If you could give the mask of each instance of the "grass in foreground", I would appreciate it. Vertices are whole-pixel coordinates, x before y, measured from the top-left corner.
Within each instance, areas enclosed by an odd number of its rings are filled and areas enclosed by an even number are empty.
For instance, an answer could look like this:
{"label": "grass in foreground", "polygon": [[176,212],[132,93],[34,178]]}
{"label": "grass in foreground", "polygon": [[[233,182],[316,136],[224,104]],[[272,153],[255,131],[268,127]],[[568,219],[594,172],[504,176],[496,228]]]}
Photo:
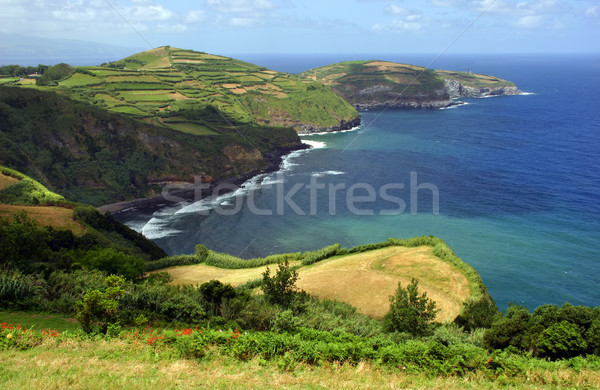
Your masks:
{"label": "grass in foreground", "polygon": [[532,365],[525,374],[513,377],[501,374],[494,377],[487,376],[480,372],[470,373],[463,376],[433,376],[426,373],[417,374],[405,372],[401,367],[381,367],[369,362],[354,364],[336,362],[313,366],[295,362],[289,359],[267,360],[256,358],[244,361],[221,355],[217,349],[209,349],[206,356],[200,360],[183,359],[144,344],[135,344],[122,340],[83,340],[46,337],[38,347],[24,351],[11,349],[3,351],[0,363],[0,386],[4,389],[42,388],[49,389],[98,389],[113,388],[146,389],[198,388],[239,389],[255,388],[262,389],[286,388],[317,389],[341,388],[358,389],[370,388],[457,389],[487,389],[508,388],[531,389],[560,388],[600,388],[600,374],[589,369],[575,370],[562,363],[550,365],[540,362]]}
{"label": "grass in foreground", "polygon": [[79,323],[73,318],[67,318],[56,314],[40,313],[32,313],[17,311],[18,312],[8,311],[0,311],[0,322],[5,322],[11,324],[20,324],[28,329],[35,329],[39,330],[44,329],[54,329],[62,332],[67,331],[75,331],[80,329]]}

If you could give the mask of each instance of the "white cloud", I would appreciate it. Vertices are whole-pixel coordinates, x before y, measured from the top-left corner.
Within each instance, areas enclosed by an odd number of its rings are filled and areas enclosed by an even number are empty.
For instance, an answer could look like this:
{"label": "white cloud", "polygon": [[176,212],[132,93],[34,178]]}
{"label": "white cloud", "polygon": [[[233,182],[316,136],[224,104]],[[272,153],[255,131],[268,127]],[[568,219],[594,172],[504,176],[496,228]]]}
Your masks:
{"label": "white cloud", "polygon": [[425,18],[418,14],[412,14],[400,19],[396,19],[386,24],[375,24],[372,28],[373,30],[378,31],[405,32],[416,31],[423,29],[429,22],[429,19]]}
{"label": "white cloud", "polygon": [[599,6],[594,6],[587,8],[584,12],[586,16],[592,16],[594,17],[599,15],[598,10]]}
{"label": "white cloud", "polygon": [[244,13],[257,11],[264,10],[268,10],[274,8],[273,3],[267,0],[207,0],[208,5],[213,9],[225,13]]}
{"label": "white cloud", "polygon": [[174,13],[171,11],[166,9],[159,5],[146,5],[142,6],[127,7],[123,11],[123,16],[130,20],[149,21],[166,20],[170,19],[174,17]]}
{"label": "white cloud", "polygon": [[246,27],[253,26],[257,25],[261,23],[261,20],[257,18],[247,17],[233,17],[229,20],[229,24],[233,26],[240,27]]}
{"label": "white cloud", "polygon": [[410,11],[405,8],[398,6],[394,4],[389,5],[385,7],[385,12],[389,14],[396,15],[404,15],[410,12]]}
{"label": "white cloud", "polygon": [[198,22],[206,20],[206,12],[202,10],[191,10],[193,11],[188,12],[184,19],[185,22],[191,23]]}
{"label": "white cloud", "polygon": [[522,17],[517,21],[516,25],[521,27],[528,28],[535,28],[540,26],[543,19],[544,18],[540,15],[530,15]]}
{"label": "white cloud", "polygon": [[431,4],[436,7],[450,7],[454,5],[451,1],[432,0],[431,0]]}

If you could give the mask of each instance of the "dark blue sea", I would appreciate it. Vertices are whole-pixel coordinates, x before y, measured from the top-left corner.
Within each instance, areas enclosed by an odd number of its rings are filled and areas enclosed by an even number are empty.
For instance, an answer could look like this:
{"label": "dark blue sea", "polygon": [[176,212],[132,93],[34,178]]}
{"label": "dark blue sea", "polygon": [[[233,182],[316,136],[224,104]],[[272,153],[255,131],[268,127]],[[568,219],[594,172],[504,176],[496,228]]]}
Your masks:
{"label": "dark blue sea", "polygon": [[[514,81],[524,95],[464,100],[467,104],[444,110],[382,110],[362,113],[362,126],[352,131],[301,137],[314,148],[287,156],[280,172],[254,178],[233,194],[154,212],[130,210],[118,217],[155,241],[170,254],[192,253],[197,243],[245,258],[314,249],[337,242],[346,247],[385,240],[389,237],[438,236],[447,242],[462,259],[476,268],[501,310],[511,302],[533,308],[546,303],[600,306],[600,93],[600,56],[584,55],[556,56],[444,56],[429,67],[489,74]],[[281,71],[297,72],[348,58],[332,56],[311,57],[241,56],[246,60]],[[427,66],[435,56],[406,57],[383,55],[377,58]]]}

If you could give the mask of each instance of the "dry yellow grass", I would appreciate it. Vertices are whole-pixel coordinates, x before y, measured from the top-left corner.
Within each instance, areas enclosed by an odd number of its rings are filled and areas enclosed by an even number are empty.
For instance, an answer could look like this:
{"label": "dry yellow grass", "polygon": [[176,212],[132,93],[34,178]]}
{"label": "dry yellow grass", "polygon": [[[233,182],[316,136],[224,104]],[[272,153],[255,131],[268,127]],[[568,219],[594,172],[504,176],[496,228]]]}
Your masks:
{"label": "dry yellow grass", "polygon": [[179,59],[175,57],[173,59],[174,64],[175,63],[192,64],[205,63],[205,61],[203,60],[197,59]]}
{"label": "dry yellow grass", "polygon": [[226,84],[222,84],[221,86],[228,89],[239,88],[240,86],[240,84],[238,83],[228,83]]}
{"label": "dry yellow grass", "polygon": [[10,176],[5,175],[0,173],[0,189],[2,189],[19,182],[19,180]]}
{"label": "dry yellow grass", "polygon": [[131,91],[127,91],[126,94],[129,95],[156,95],[167,94],[171,93],[171,90],[133,90]]}
{"label": "dry yellow grass", "polygon": [[175,92],[170,94],[170,98],[172,98],[178,101],[190,99],[190,98],[185,96],[178,92]]}
{"label": "dry yellow grass", "polygon": [[[436,318],[440,321],[451,321],[458,315],[464,301],[470,294],[468,279],[457,269],[435,256],[428,245],[416,248],[390,247],[363,253],[325,260],[311,266],[303,267],[298,270],[299,277],[297,286],[312,295],[322,298],[336,300],[348,303],[358,308],[361,312],[374,317],[382,317],[389,310],[389,296],[393,295],[400,281],[405,288],[412,278],[418,279],[420,290],[427,292],[428,297],[436,301],[440,312]],[[173,279],[173,284],[201,284],[215,279],[235,286],[260,277],[267,267],[234,270],[217,268],[202,264],[167,268],[160,271],[167,271]]]}
{"label": "dry yellow grass", "polygon": [[341,73],[336,73],[325,76],[322,81],[324,83],[330,83],[334,81],[347,75],[348,74],[343,72]]}
{"label": "dry yellow grass", "polygon": [[399,64],[390,62],[382,61],[371,61],[373,62],[366,63],[365,66],[371,66],[376,67],[384,71],[400,71],[405,70],[403,71],[409,70],[416,71],[423,70],[423,67],[413,66],[414,65]]}
{"label": "dry yellow grass", "polygon": [[22,206],[6,205],[2,204],[0,207],[0,218],[10,218],[17,213],[23,210],[26,211],[27,215],[41,224],[45,226],[50,226],[56,229],[62,230],[63,229],[72,230],[75,234],[80,235],[85,232],[84,228],[79,224],[73,220],[73,210],[61,207],[39,206]]}
{"label": "dry yellow grass", "polygon": [[172,284],[180,285],[185,284],[201,284],[213,280],[218,280],[224,283],[236,286],[244,283],[250,280],[256,279],[261,277],[262,273],[266,270],[266,266],[262,267],[243,269],[226,269],[214,267],[202,264],[197,265],[172,267],[159,270],[162,272],[167,271],[173,279]]}
{"label": "dry yellow grass", "polygon": [[386,79],[398,84],[402,84],[417,85],[421,84],[420,80],[415,76],[417,75],[405,74],[399,74],[395,73],[397,74],[386,74],[385,77]]}
{"label": "dry yellow grass", "polygon": [[459,313],[463,302],[470,294],[468,280],[460,271],[433,255],[432,248],[428,246],[414,248],[393,247],[327,260],[306,268],[299,271],[298,287],[315,296],[346,302],[356,307],[362,312],[374,317],[382,317],[389,310],[389,296],[393,295],[400,281],[405,288],[413,277],[418,280],[420,291],[426,291],[428,296],[437,302],[437,306],[440,310],[437,319],[441,321],[453,320]]}

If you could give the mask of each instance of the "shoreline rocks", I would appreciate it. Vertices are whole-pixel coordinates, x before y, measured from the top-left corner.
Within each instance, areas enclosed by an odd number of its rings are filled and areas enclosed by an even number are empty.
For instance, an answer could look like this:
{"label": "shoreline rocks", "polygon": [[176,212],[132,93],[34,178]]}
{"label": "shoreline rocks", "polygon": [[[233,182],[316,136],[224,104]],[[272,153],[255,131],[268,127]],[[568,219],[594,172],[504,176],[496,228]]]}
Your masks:
{"label": "shoreline rocks", "polygon": [[136,199],[108,204],[98,207],[98,210],[104,213],[118,214],[131,208],[152,209],[176,204],[182,201],[198,201],[212,195],[213,190],[219,185],[228,184],[235,186],[239,186],[246,181],[255,176],[270,173],[279,170],[284,156],[294,151],[299,150],[308,149],[309,145],[301,144],[297,147],[287,148],[279,148],[264,154],[264,158],[267,163],[267,167],[262,169],[254,170],[240,175],[208,182],[201,180],[195,182],[187,181],[179,181],[169,183],[171,191],[164,195],[163,193],[150,197]]}

